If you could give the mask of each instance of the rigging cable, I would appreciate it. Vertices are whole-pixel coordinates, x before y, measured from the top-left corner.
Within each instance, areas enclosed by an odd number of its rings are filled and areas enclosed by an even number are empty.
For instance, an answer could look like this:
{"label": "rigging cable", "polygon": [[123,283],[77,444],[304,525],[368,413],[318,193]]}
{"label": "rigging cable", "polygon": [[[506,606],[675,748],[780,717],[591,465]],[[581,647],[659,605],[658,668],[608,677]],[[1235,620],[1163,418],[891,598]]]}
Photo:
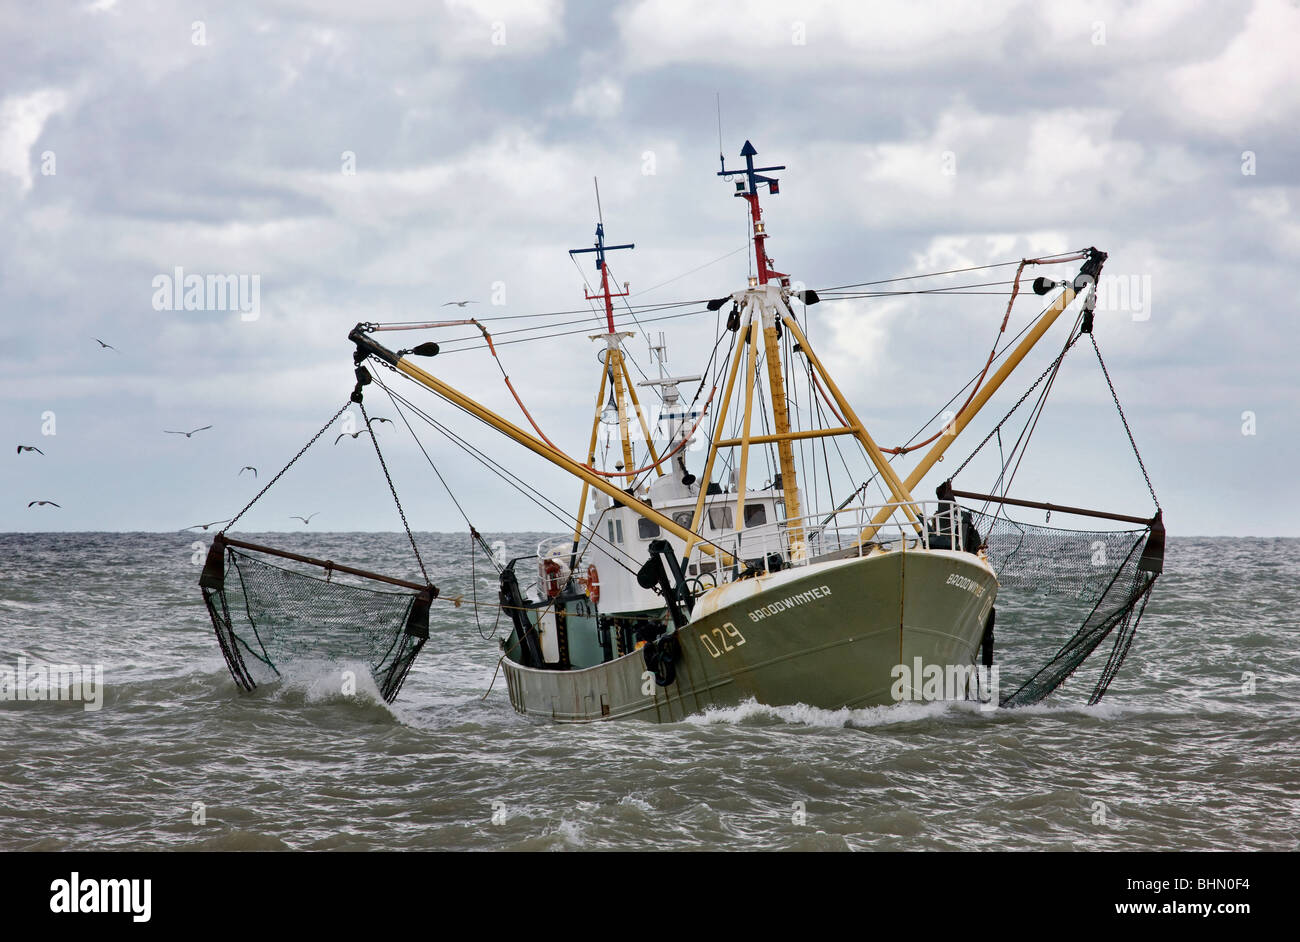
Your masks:
{"label": "rigging cable", "polygon": [[[993,489],[1000,485],[1004,494],[1009,491],[1012,482],[1027,451],[1030,439],[1035,430],[1045,407],[1047,399],[1059,374],[1059,370],[1065,354],[1077,339],[1079,328],[1084,316],[1082,312],[1078,317],[1066,343],[1047,382],[1030,411],[1025,424],[1011,450],[1012,457],[1019,451],[1009,477],[1006,473],[1006,458]],[[1006,505],[1001,503],[994,518],[1005,513]],[[988,503],[986,500],[982,512],[986,511]],[[999,444],[1001,447],[1001,439],[999,434]]]}
{"label": "rigging cable", "polygon": [[[818,289],[818,294],[850,288],[879,285],[966,272],[986,270],[1021,264],[1018,260],[989,264],[920,274],[838,286],[830,288]],[[1051,264],[1058,260],[1065,260],[1062,256],[1077,255],[1081,258],[1085,254],[1081,251],[1072,253],[1057,253],[1056,255],[1040,256],[1040,260],[1045,264]]]}
{"label": "rigging cable", "polygon": [[[476,629],[481,639],[488,640],[488,636],[483,633],[478,610],[480,606],[477,596],[476,556],[474,549],[476,543],[500,574],[501,568],[497,563],[494,555],[484,539],[469,519],[466,513],[412,427],[390,389],[380,380],[379,385],[388,395],[393,406],[443,487],[469,528],[470,540],[471,593]],[[501,610],[499,606],[491,634],[495,636],[499,625]]]}
{"label": "rigging cable", "polygon": [[[416,414],[463,450],[492,470],[540,507],[567,527],[571,518],[570,514],[536,490],[525,484],[518,477],[465,441],[412,402],[399,394],[394,393],[397,399],[405,404]],[[624,550],[614,544],[610,544],[612,549],[626,557],[638,568],[634,569],[611,556],[615,562],[634,575],[640,567],[640,561]],[[385,367],[423,389],[428,389],[411,377],[385,362]],[[729,552],[725,548],[700,534],[696,534],[700,542],[711,546],[724,554]],[[482,422],[481,418],[451,400],[444,400],[472,418]],[[597,534],[592,534],[591,538],[596,538]],[[375,381],[380,382],[376,376]]]}
{"label": "rigging cable", "polygon": [[[961,418],[975,397],[993,362],[997,351],[997,341],[1005,332],[1015,300],[1018,294],[1020,278],[1026,266],[1032,264],[1047,264],[1041,259],[1022,259],[1017,269],[1007,308],[987,360],[966,400],[957,411],[954,422]],[[929,438],[910,446],[883,447],[879,450],[887,454],[903,454],[912,449],[923,447],[935,441],[944,434],[946,428],[941,428]],[[1062,258],[1053,257],[1051,264],[1056,264],[1088,257],[1085,252]]]}
{"label": "rigging cable", "polygon": [[[570,517],[563,509],[497,462],[490,458],[405,397],[389,389],[390,394],[433,428],[462,450],[496,474],[543,510],[567,527],[570,523]],[[613,553],[620,553],[628,558],[635,566],[640,564],[630,554],[611,544],[611,559],[633,574],[636,570],[615,558]],[[374,380],[384,386],[377,376]],[[598,538],[598,534],[593,534],[591,538]],[[472,417],[472,413],[462,410]]]}
{"label": "rigging cable", "polygon": [[325,424],[273,478],[263,487],[245,507],[241,510],[219,531],[218,535],[224,535],[279,479],[334,423],[351,405],[350,397]]}
{"label": "rigging cable", "polygon": [[[415,555],[426,584],[432,584],[429,578],[422,558],[396,491],[395,487],[378,443],[378,436],[372,432],[370,436],[378,459],[387,481],[409,541]],[[364,403],[358,393],[356,401],[361,412],[367,428],[370,428],[370,419],[366,411]],[[358,383],[358,391],[362,384]]]}
{"label": "rigging cable", "polygon": [[1094,334],[1090,332],[1089,335],[1107,383],[1134,453],[1158,512],[1161,510],[1159,502],[1130,428],[1124,413],[1117,394],[1099,350]]}
{"label": "rigging cable", "polygon": [[948,480],[954,480],[984,446],[996,433],[1000,432],[1002,426],[1038,386],[1045,379],[1057,369],[1065,355],[1081,335],[1076,333],[1070,339],[1060,354],[1047,367],[1000,421],[952,474]]}

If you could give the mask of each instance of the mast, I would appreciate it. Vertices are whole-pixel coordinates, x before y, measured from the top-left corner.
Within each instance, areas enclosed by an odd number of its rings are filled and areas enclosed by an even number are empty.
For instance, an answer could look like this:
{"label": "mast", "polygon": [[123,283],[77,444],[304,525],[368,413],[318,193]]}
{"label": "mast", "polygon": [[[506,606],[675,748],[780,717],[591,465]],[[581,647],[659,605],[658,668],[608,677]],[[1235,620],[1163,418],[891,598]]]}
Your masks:
{"label": "mast", "polygon": [[634,332],[617,332],[613,317],[613,299],[627,296],[629,292],[626,282],[622,292],[611,291],[608,265],[605,255],[607,251],[630,250],[635,247],[634,243],[607,246],[604,242],[603,220],[596,225],[596,240],[592,247],[568,250],[571,256],[589,253],[596,253],[596,268],[601,274],[600,290],[594,294],[584,291],[584,299],[589,300],[603,300],[608,330],[603,334],[593,335],[591,339],[604,341],[606,345],[605,367],[615,398],[623,457],[623,470],[631,473],[634,467],[632,449],[628,431],[627,388],[625,384],[626,370],[623,364],[621,344],[623,338],[634,336]]}
{"label": "mast", "polygon": [[[733,295],[732,329],[740,331],[739,349],[735,352],[704,472],[704,484],[697,498],[691,529],[698,534],[702,525],[706,492],[719,448],[737,447],[741,449],[736,486],[736,530],[744,529],[744,511],[749,447],[761,443],[776,443],[780,467],[780,486],[784,494],[792,562],[806,557],[807,549],[802,527],[798,523],[801,513],[792,442],[799,439],[849,435],[857,439],[889,489],[895,503],[886,515],[900,509],[920,533],[922,511],[821,363],[795,319],[789,304],[789,275],[775,269],[766,249],[767,234],[758,193],[762,185],[772,194],[779,193],[779,182],[765,173],[786,169],[782,166],[754,167],[755,147],[747,140],[740,154],[746,159],[744,170],[729,170],[720,156],[721,169],[717,175],[735,181],[736,194],[748,203],[753,234],[756,276],[750,276],[748,288]],[[790,331],[798,350],[823,382],[847,423],[841,427],[793,431],[790,426],[780,348],[781,326]],[[774,434],[751,435],[753,397],[760,331],[774,423]],[[723,437],[731,397],[744,359],[745,367],[741,438],[731,439]],[[700,538],[694,535],[688,542],[682,558],[687,558]]]}
{"label": "mast", "polygon": [[[736,196],[744,198],[748,204],[752,225],[756,275],[749,287],[763,287],[775,279],[784,289],[789,287],[789,276],[774,269],[765,247],[767,236],[759,198],[759,185],[766,185],[771,196],[779,194],[779,181],[763,173],[785,169],[784,165],[755,168],[754,161],[757,151],[747,139],[740,153],[746,162],[744,171],[729,171],[720,155],[720,175],[729,179],[743,174],[743,181],[736,181]],[[761,308],[761,327],[775,434],[786,437],[791,432],[784,379],[781,367],[779,314],[775,307],[763,304]],[[797,476],[791,440],[780,436],[776,441],[787,519],[797,519],[801,516]],[[747,466],[750,403],[747,398],[745,421],[745,444],[741,459],[741,474],[738,483],[736,529],[743,529],[744,477]],[[802,553],[804,545],[801,528],[791,529],[791,547]],[[757,352],[752,331],[747,335],[750,342],[750,383]]]}
{"label": "mast", "polygon": [[[629,428],[629,401],[636,414],[657,474],[662,474],[651,436],[621,350],[622,339],[634,336],[634,332],[615,330],[613,299],[629,296],[629,286],[625,282],[620,293],[611,288],[609,268],[605,253],[609,251],[634,249],[634,243],[606,245],[597,183],[596,192],[598,215],[594,242],[592,247],[568,250],[570,255],[594,253],[596,269],[601,273],[600,289],[595,293],[584,291],[585,300],[603,300],[607,329],[605,333],[592,335],[590,339],[605,342],[604,366],[594,413],[587,464],[594,467],[600,425],[609,409],[602,409],[607,384],[617,418],[622,459],[616,470],[629,480],[637,473]],[[584,480],[575,525],[572,554],[576,559],[590,487]]]}

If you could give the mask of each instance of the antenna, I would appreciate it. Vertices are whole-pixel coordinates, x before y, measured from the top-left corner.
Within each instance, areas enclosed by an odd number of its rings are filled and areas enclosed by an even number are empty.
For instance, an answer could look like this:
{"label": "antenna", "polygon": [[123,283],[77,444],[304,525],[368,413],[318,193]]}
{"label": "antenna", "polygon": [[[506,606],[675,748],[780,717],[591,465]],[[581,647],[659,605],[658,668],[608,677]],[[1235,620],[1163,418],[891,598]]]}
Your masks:
{"label": "antenna", "polygon": [[723,141],[721,115],[720,100],[720,92],[715,92],[717,108],[717,117],[718,129],[720,166],[725,167],[725,159],[723,153]]}
{"label": "antenna", "polygon": [[593,177],[593,181],[595,188],[595,192],[598,211],[598,220],[603,228],[603,212],[601,208],[598,183],[598,178]]}

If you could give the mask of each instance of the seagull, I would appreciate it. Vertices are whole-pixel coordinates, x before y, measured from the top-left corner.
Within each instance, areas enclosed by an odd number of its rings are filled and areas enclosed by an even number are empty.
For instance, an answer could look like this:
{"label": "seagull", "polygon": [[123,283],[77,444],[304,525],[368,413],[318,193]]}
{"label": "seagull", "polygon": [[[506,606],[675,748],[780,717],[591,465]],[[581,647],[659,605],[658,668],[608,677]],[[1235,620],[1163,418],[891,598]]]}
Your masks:
{"label": "seagull", "polygon": [[117,348],[104,342],[98,338],[91,337],[91,339],[100,344],[101,348],[112,349],[116,351]]}
{"label": "seagull", "polygon": [[337,436],[334,444],[337,445],[339,441],[344,437],[349,437],[356,439],[361,434],[373,433],[367,427],[366,429],[360,430],[354,433],[342,433]]}
{"label": "seagull", "polygon": [[222,523],[229,522],[226,520],[219,520],[208,523],[192,525],[188,527],[184,528],[184,530],[197,529],[201,529],[205,531],[209,529],[209,527]]}
{"label": "seagull", "polygon": [[377,417],[372,417],[367,420],[367,426],[369,427],[370,423],[377,421],[392,424],[392,420],[383,417],[379,417],[375,416]]}
{"label": "seagull", "polygon": [[308,525],[310,521],[314,516],[318,515],[319,512],[315,512],[308,517],[295,516],[291,516],[291,519],[298,519],[303,521],[304,525]]}
{"label": "seagull", "polygon": [[165,433],[172,434],[182,434],[189,438],[194,434],[200,431],[212,428],[214,426],[208,425],[188,432],[182,431],[164,430]]}
{"label": "seagull", "polygon": [[242,475],[244,470],[250,470],[254,473],[255,479],[257,476],[257,469],[252,466],[245,466],[239,470],[238,475]]}
{"label": "seagull", "polygon": [[34,446],[18,445],[16,453],[20,454],[25,451],[34,451],[40,454],[44,455],[44,452]]}
{"label": "seagull", "polygon": [[43,506],[48,505],[59,508],[62,507],[55,502],[43,500],[38,500],[29,502],[28,507],[37,506]]}
{"label": "seagull", "polygon": [[460,301],[453,301],[445,302],[442,306],[446,306],[455,305],[462,308],[471,303],[478,303],[477,301],[469,300],[462,300]]}

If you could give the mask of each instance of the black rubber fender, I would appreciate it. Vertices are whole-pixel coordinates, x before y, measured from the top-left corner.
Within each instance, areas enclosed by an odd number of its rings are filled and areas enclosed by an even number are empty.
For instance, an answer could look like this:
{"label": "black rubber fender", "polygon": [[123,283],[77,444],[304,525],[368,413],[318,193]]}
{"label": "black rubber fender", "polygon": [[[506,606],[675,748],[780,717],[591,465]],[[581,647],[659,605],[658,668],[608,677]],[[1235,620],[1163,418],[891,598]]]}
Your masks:
{"label": "black rubber fender", "polygon": [[673,684],[676,678],[676,661],[680,658],[681,650],[676,634],[669,634],[645,645],[642,649],[645,666],[655,674],[656,684],[661,687],[667,687]]}

